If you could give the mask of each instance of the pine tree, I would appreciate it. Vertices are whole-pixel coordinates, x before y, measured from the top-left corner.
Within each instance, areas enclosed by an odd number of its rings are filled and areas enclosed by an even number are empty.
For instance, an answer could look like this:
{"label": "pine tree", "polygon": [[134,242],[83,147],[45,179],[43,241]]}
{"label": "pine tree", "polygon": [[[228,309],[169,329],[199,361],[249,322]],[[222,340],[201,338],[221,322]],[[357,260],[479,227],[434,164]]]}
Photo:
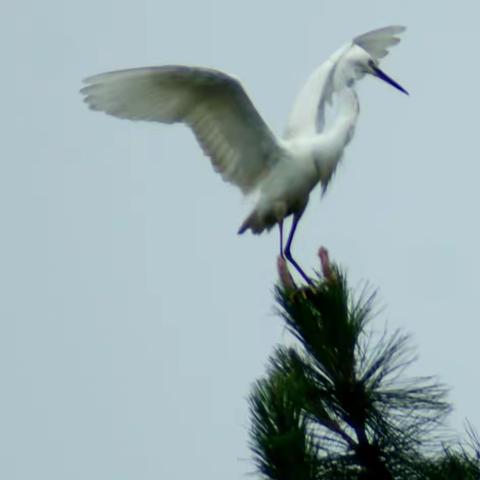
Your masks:
{"label": "pine tree", "polygon": [[276,289],[276,299],[280,314],[294,338],[291,345],[277,347],[270,359],[267,375],[255,383],[250,399],[251,413],[251,446],[257,468],[263,478],[274,480],[310,480],[333,479],[337,480],[456,479],[480,479],[480,442],[473,429],[469,429],[469,441],[466,446],[456,444],[443,426],[451,407],[446,397],[447,388],[432,377],[408,378],[405,369],[416,359],[408,336],[399,331],[389,334],[385,332],[377,339],[369,329],[374,307],[375,293],[368,294],[367,289],[356,299],[347,283],[346,276],[337,266],[330,264],[326,250],[320,249],[322,273],[312,285],[297,288],[283,260],[279,259],[280,284]]}

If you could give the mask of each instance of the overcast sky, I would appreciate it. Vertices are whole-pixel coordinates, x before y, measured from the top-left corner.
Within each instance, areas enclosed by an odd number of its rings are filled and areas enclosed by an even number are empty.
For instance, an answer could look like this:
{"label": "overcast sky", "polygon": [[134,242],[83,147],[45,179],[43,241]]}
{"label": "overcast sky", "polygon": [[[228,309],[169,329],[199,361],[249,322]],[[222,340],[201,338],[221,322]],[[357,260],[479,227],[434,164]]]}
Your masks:
{"label": "overcast sky", "polygon": [[241,479],[254,470],[247,447],[248,417],[247,399],[252,382],[261,375],[274,344],[288,339],[279,318],[273,314],[272,290],[276,277],[277,234],[237,237],[236,232],[249,209],[238,191],[220,180],[186,128],[123,121],[87,110],[78,93],[83,77],[107,70],[157,64],[184,63],[216,67],[239,76],[260,112],[277,134],[282,132],[295,95],[309,73],[336,49],[357,34],[390,24],[406,25],[409,29],[381,66],[412,93],[409,98],[372,77],[360,84],[361,114],[355,138],[325,199],[316,190],[297,234],[294,252],[307,271],[317,267],[316,249],[325,244],[333,258],[347,268],[352,285],[367,281],[380,289],[381,315],[375,319],[374,328],[399,327],[412,334],[420,356],[411,374],[436,375],[451,387],[451,399],[456,407],[451,426],[460,430],[466,417],[479,428],[479,343],[478,274],[480,263],[478,125],[479,29],[480,8],[475,0],[451,2],[319,0],[294,2],[209,0],[25,1],[4,5],[0,31],[2,70],[0,192],[0,279],[3,298],[0,307],[0,478],[12,480],[60,480]]}

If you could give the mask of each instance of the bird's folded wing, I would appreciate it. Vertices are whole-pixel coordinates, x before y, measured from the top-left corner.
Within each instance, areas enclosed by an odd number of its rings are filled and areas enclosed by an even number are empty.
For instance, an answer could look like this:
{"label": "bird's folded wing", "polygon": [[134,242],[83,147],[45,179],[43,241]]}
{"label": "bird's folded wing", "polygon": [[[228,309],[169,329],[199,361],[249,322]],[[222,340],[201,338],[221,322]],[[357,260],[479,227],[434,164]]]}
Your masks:
{"label": "bird's folded wing", "polygon": [[205,153],[210,157],[215,170],[219,172],[225,180],[235,184],[246,194],[254,189],[278,160],[280,149],[276,139],[255,108],[238,80],[226,74],[215,70],[182,66],[167,66],[125,70],[96,75],[85,80],[86,86],[81,90],[89,107],[122,118],[170,123],[183,122],[191,127]]}

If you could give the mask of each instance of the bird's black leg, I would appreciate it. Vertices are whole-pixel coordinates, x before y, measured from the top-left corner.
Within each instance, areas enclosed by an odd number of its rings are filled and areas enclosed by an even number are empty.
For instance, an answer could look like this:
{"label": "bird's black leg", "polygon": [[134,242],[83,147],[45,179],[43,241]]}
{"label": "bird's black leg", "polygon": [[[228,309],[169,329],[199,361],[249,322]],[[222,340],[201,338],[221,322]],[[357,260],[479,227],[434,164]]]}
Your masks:
{"label": "bird's black leg", "polygon": [[283,219],[278,222],[280,238],[280,254],[281,258],[284,258],[283,239]]}
{"label": "bird's black leg", "polygon": [[291,253],[291,247],[294,235],[299,221],[303,213],[303,212],[299,213],[295,213],[293,216],[292,224],[291,228],[284,253],[286,257],[289,261],[296,269],[303,278],[309,285],[313,285],[312,281],[305,273],[294,259]]}

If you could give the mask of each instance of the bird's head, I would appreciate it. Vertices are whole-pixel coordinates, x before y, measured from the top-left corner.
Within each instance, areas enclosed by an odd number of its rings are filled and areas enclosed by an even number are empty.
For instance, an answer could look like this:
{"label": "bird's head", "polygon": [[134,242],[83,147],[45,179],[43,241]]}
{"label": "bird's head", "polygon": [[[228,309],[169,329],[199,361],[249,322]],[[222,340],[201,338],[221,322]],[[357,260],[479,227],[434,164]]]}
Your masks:
{"label": "bird's head", "polygon": [[347,78],[347,84],[351,85],[356,81],[360,79],[367,74],[374,76],[384,81],[400,91],[408,95],[408,93],[402,86],[378,67],[379,62],[378,59],[371,55],[361,47],[354,44],[345,55],[344,62],[344,68]]}
{"label": "bird's head", "polygon": [[367,61],[366,73],[370,74],[384,81],[400,91],[408,96],[408,91],[402,87],[402,86],[383,71],[378,67],[378,61],[372,58]]}

